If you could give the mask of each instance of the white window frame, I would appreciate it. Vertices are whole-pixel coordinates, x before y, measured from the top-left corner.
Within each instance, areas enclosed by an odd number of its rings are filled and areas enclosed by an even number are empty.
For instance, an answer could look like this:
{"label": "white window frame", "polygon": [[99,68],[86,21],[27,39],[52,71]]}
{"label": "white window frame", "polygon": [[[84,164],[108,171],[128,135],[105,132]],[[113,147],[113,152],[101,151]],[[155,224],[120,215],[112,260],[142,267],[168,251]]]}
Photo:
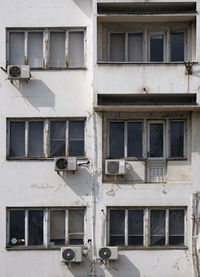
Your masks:
{"label": "white window frame", "polygon": [[[22,29],[7,29],[6,36],[7,36],[6,43],[6,48],[7,52],[6,57],[6,66],[10,65],[9,60],[9,33],[12,32],[23,32],[24,34],[24,64],[28,65],[28,33],[31,32],[42,32],[43,34],[43,66],[41,67],[32,67],[32,69],[63,69],[85,69],[87,66],[86,62],[87,58],[87,52],[86,50],[87,46],[86,31],[86,27],[81,27],[77,28],[73,27],[75,28],[59,28],[61,29],[55,28],[50,28]],[[84,65],[82,66],[74,67],[76,66],[71,67],[69,66],[68,59],[68,42],[69,32],[83,32],[84,41],[83,45],[84,49]],[[51,32],[65,32],[65,67],[51,67],[49,62],[50,60],[50,36]]]}
{"label": "white window frame", "polygon": [[[184,249],[187,245],[187,238],[186,240],[187,232],[187,207],[176,207],[178,206],[172,207],[141,207],[135,206],[137,207],[111,207],[107,208],[107,245],[110,245],[110,211],[113,210],[121,210],[125,211],[125,224],[124,228],[125,238],[125,244],[117,247],[121,248],[138,248],[142,249],[151,248],[151,249],[156,248],[177,248]],[[131,210],[143,210],[143,245],[139,246],[135,245],[128,245],[128,211]],[[184,210],[184,241],[183,245],[169,245],[169,211],[171,210]],[[151,229],[150,231],[151,222],[150,217],[151,219],[151,210],[165,210],[165,245],[161,246],[151,245]]]}
{"label": "white window frame", "polygon": [[[83,210],[84,212],[84,219],[83,217],[84,225],[83,227],[85,232],[81,233],[83,236],[83,244],[75,246],[82,246],[86,244],[86,208],[84,207],[54,207],[48,208],[36,207],[32,208],[14,207],[12,208],[7,208],[7,213],[6,228],[7,232],[6,239],[6,247],[9,248],[59,248],[63,246],[61,245],[54,245],[52,246],[50,242],[50,211],[53,210],[64,210],[65,212],[65,245],[68,245],[69,243],[68,222],[69,224],[69,211],[72,210]],[[41,245],[28,245],[28,211],[31,210],[42,210],[43,212],[43,244]],[[25,244],[23,245],[10,245],[10,211],[12,211],[13,210],[24,210],[25,212]],[[74,246],[71,243],[70,246]]]}
{"label": "white window frame", "polygon": [[[20,160],[25,159],[29,160],[46,159],[52,159],[54,158],[50,156],[50,122],[53,121],[62,121],[66,122],[66,128],[65,147],[66,151],[65,152],[65,156],[67,157],[69,153],[69,122],[74,121],[79,121],[84,122],[84,155],[82,156],[77,156],[77,158],[82,159],[86,158],[85,157],[85,153],[86,141],[85,142],[86,136],[86,119],[84,118],[79,118],[75,119],[74,117],[73,119],[67,118],[69,119],[63,118],[47,118],[49,119],[40,118],[34,119],[36,118],[26,118],[18,119],[11,118],[13,119],[7,119],[7,158],[10,160]],[[19,158],[10,156],[10,123],[13,122],[25,122],[25,157],[21,157]],[[29,122],[36,122],[38,121],[42,121],[43,123],[43,155],[40,157],[28,157],[28,136]]]}
{"label": "white window frame", "polygon": [[[125,34],[125,52],[124,54],[125,60],[120,63],[124,63],[122,62],[131,63],[163,63],[167,62],[176,63],[181,63],[185,61],[171,61],[171,33],[184,33],[184,60],[187,60],[189,56],[188,41],[188,28],[185,27],[181,28],[171,27],[170,29],[166,24],[166,28],[161,28],[161,30],[150,27],[145,27],[144,29],[138,28],[139,29],[134,28],[134,30],[128,29],[110,29],[108,32],[108,47],[107,51],[108,61],[115,63],[115,61],[111,61],[110,53],[111,43],[111,39],[110,35],[113,33],[121,33]],[[143,36],[143,60],[139,62],[129,61],[128,60],[128,34],[130,33],[141,33]],[[150,61],[150,36],[153,35],[163,35],[163,61]]]}

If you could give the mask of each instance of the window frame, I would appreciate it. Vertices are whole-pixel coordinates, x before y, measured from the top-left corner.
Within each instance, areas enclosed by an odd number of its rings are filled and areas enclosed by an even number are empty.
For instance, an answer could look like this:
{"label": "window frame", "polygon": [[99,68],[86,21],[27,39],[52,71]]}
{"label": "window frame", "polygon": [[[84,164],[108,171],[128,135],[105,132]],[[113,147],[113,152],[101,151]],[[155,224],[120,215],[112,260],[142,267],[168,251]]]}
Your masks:
{"label": "window frame", "polygon": [[[33,249],[59,249],[67,245],[74,246],[84,246],[86,243],[86,207],[80,206],[82,207],[7,207],[6,210],[6,249],[9,250],[14,249],[12,250],[20,249],[24,250]],[[51,245],[50,238],[50,211],[52,210],[65,210],[65,245]],[[25,241],[24,245],[11,245],[10,242],[10,211],[14,211],[12,210],[24,210],[25,212]],[[43,244],[41,245],[29,245],[28,242],[28,233],[29,229],[28,222],[28,211],[31,210],[42,210],[43,212]],[[84,215],[83,222],[84,222],[83,227],[84,232],[82,233],[83,235],[83,244],[77,245],[79,244],[69,244],[69,231],[68,227],[69,223],[69,211],[71,210],[83,210],[83,217]]]}
{"label": "window frame", "polygon": [[[170,27],[166,25],[166,26],[159,29],[160,28],[150,27],[152,26],[148,27],[140,28],[142,27],[128,28],[122,28],[124,29],[119,28],[113,29],[115,28],[108,29],[108,34],[107,41],[108,45],[107,50],[107,60],[111,63],[146,63],[184,63],[185,60],[187,60],[189,56],[188,41],[188,30],[189,26],[177,27],[176,26]],[[144,60],[135,62],[136,61],[129,61],[128,58],[128,34],[130,33],[141,33],[143,37],[143,59]],[[124,33],[125,35],[125,39],[124,43],[125,47],[125,52],[124,54],[125,60],[120,62],[116,61],[111,61],[110,53],[111,45],[111,41],[110,34],[112,34],[113,33]],[[175,61],[171,61],[171,33],[184,33],[184,61]],[[151,35],[163,35],[163,61],[150,61],[150,39]]]}
{"label": "window frame", "polygon": [[[132,207],[134,206],[128,207],[121,206],[115,207],[117,206],[113,207],[107,207],[106,224],[106,245],[110,245],[110,211],[113,210],[124,210],[125,212],[125,241],[124,245],[118,245],[119,250],[120,249],[138,249],[145,250],[150,249],[148,250],[155,249],[186,249],[187,247],[187,207],[185,206],[158,206],[153,207],[155,206],[147,207],[141,206]],[[143,245],[140,246],[128,245],[128,211],[130,210],[143,210]],[[169,211],[172,210],[183,210],[184,212],[184,240],[183,245],[169,245]],[[165,245],[160,246],[158,245],[151,245],[151,232],[150,228],[151,224],[151,210],[165,210]]]}
{"label": "window frame", "polygon": [[[85,159],[86,157],[86,118],[33,118],[7,118],[7,152],[6,157],[7,155],[7,160],[42,160],[53,159],[55,158],[50,156],[50,122],[53,121],[62,121],[66,122],[66,128],[65,133],[66,131],[65,144],[65,156],[68,157],[69,142],[69,122],[72,121],[80,121],[84,123],[84,155],[82,156],[76,156],[77,159]],[[25,157],[11,157],[10,154],[10,123],[13,122],[25,122],[25,146],[24,144],[25,152]],[[40,157],[28,157],[28,145],[29,139],[28,141],[29,122],[37,122],[42,120],[43,124],[43,155]]]}
{"label": "window frame", "polygon": [[[86,27],[79,27],[63,28],[65,27],[59,28],[54,28],[51,27],[47,28],[29,28],[31,29],[23,28],[7,28],[6,31],[6,66],[11,65],[9,61],[9,34],[12,32],[23,32],[24,34],[24,65],[28,65],[28,33],[37,32],[42,32],[43,34],[43,66],[41,67],[30,67],[32,71],[33,70],[42,70],[40,69],[47,70],[59,70],[80,69],[86,69],[87,67],[87,48]],[[50,40],[51,32],[65,32],[65,67],[51,67],[50,64]],[[69,55],[68,50],[69,39],[68,41],[69,36],[69,32],[83,32],[83,50],[84,48],[83,59],[84,63],[83,66],[69,66],[68,59]]]}

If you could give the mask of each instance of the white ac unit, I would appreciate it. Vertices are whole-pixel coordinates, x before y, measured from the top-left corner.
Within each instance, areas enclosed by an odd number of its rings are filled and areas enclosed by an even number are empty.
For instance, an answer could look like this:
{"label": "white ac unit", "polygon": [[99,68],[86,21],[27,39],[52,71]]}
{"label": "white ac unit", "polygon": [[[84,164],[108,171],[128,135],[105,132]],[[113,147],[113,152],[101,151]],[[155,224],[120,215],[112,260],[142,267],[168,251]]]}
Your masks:
{"label": "white ac unit", "polygon": [[55,158],[54,159],[55,171],[76,171],[77,167],[77,164],[76,157],[57,157]]}
{"label": "white ac unit", "polygon": [[124,160],[110,160],[110,159],[105,161],[105,173],[108,175],[122,175],[126,174],[126,161]]}
{"label": "white ac unit", "polygon": [[9,65],[8,68],[8,79],[11,80],[29,80],[30,78],[30,69],[29,65]]}
{"label": "white ac unit", "polygon": [[61,250],[61,262],[75,263],[79,263],[82,262],[82,247],[62,247]]}
{"label": "white ac unit", "polygon": [[118,258],[118,247],[110,247],[104,246],[106,247],[102,247],[98,249],[98,258],[102,260],[117,260]]}

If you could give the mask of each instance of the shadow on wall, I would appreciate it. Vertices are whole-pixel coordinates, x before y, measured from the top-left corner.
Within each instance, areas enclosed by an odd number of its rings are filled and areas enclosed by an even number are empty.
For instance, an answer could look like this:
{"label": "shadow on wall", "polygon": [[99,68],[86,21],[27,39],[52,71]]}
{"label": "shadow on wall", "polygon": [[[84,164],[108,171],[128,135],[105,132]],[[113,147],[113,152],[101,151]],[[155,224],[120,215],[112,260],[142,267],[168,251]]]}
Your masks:
{"label": "shadow on wall", "polygon": [[23,98],[29,102],[32,106],[36,108],[45,107],[49,107],[53,109],[55,106],[55,95],[46,85],[43,81],[39,80],[31,80],[27,82],[29,83],[24,82],[20,82],[18,87],[17,84],[13,82],[13,84],[18,90],[21,94]]}
{"label": "shadow on wall", "polygon": [[90,17],[92,12],[92,0],[84,0],[86,1],[80,0],[73,0],[74,2],[82,11],[87,17]]}

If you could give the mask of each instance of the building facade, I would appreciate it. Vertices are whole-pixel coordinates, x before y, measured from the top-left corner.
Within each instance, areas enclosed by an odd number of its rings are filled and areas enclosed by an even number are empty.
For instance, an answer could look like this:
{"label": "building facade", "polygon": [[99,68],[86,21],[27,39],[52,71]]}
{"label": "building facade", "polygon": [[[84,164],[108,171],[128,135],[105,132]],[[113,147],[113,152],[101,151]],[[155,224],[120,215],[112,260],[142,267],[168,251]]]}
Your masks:
{"label": "building facade", "polygon": [[[200,114],[199,98],[200,84],[200,70],[199,1],[185,1],[99,0],[17,1],[12,0],[9,4],[1,0],[0,35],[0,134],[0,174],[1,178],[0,195],[1,240],[0,245],[0,265],[2,277],[34,276],[51,277],[177,277],[200,276],[199,255],[199,211]],[[62,247],[70,247],[76,250],[77,262],[63,262]],[[110,249],[113,259],[102,259],[99,250],[103,247]],[[30,68],[30,78],[24,77]],[[67,164],[68,170],[61,170]],[[64,163],[59,157],[65,158]]]}

